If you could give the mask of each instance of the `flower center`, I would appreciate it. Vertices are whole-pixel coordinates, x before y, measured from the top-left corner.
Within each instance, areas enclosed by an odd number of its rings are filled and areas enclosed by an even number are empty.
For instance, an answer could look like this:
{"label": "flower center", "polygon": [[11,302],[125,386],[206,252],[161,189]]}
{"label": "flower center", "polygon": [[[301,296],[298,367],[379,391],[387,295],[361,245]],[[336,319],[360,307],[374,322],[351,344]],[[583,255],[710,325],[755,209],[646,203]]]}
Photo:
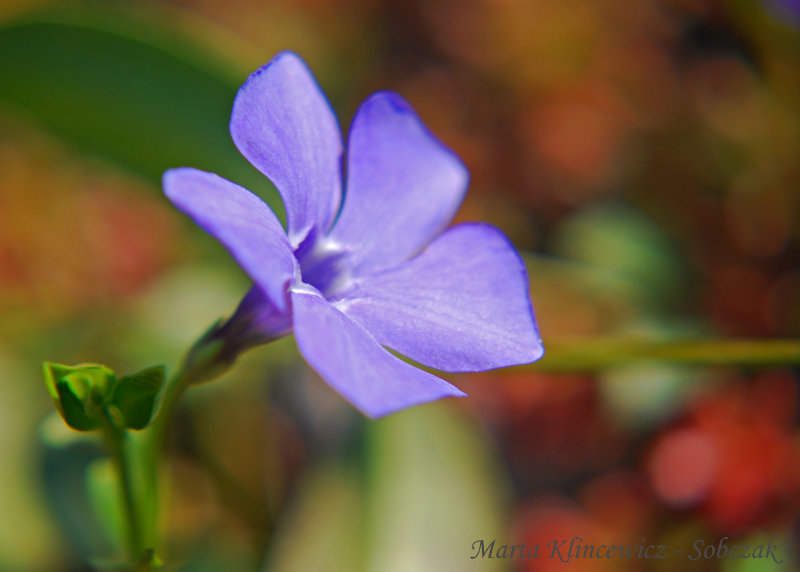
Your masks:
{"label": "flower center", "polygon": [[295,250],[294,254],[300,266],[302,282],[316,288],[327,299],[335,298],[346,290],[351,285],[351,280],[346,251],[324,238],[318,239],[315,231],[312,231]]}

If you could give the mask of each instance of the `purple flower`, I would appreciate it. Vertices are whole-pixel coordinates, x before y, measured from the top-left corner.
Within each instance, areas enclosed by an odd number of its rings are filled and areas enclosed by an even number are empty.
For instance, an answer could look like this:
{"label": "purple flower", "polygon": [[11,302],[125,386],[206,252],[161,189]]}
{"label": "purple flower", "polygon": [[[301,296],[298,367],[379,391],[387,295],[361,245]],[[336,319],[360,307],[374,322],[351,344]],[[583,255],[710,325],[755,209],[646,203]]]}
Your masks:
{"label": "purple flower", "polygon": [[342,188],[342,137],[332,110],[305,64],[295,54],[283,52],[250,76],[237,94],[229,128],[238,150],[278,188],[286,207],[287,232],[268,206],[251,192],[216,175],[189,168],[172,169],[164,174],[164,188],[169,200],[223,244],[256,284],[222,330],[246,346],[280,337],[293,330],[300,353],[328,384],[369,417],[378,417],[412,405],[464,393],[447,382],[392,355],[383,345],[426,366],[452,372],[476,371],[536,361],[544,353],[528,294],[525,267],[511,245],[498,229],[484,224],[463,223],[446,230],[463,198],[469,178],[463,163],[428,132],[407,102],[394,93],[379,92],[367,99],[357,111],[349,134],[345,192]]}

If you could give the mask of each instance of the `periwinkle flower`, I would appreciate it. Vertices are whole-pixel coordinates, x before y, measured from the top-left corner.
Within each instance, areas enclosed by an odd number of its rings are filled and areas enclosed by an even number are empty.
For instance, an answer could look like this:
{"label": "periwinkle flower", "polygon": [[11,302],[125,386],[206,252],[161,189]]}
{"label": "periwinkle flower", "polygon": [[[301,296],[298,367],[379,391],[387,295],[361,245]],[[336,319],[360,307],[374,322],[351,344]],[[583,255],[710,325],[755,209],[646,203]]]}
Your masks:
{"label": "periwinkle flower", "polygon": [[447,382],[391,354],[383,345],[425,366],[451,372],[476,371],[531,362],[542,356],[543,349],[528,294],[526,271],[517,253],[498,229],[485,224],[465,223],[447,229],[466,191],[468,175],[463,163],[428,132],[407,102],[395,93],[379,92],[367,99],[356,112],[348,139],[346,190],[343,195],[342,137],[332,110],[305,64],[295,55],[284,51],[249,77],[236,96],[230,126],[233,141],[242,154],[277,187],[286,208],[287,231],[262,199],[220,176],[190,168],[173,169],[164,174],[164,189],[170,200],[223,245],[255,283],[232,318],[220,330],[224,335],[236,338],[242,347],[294,333],[300,353],[322,378],[368,417],[378,417],[412,405],[464,393]]}

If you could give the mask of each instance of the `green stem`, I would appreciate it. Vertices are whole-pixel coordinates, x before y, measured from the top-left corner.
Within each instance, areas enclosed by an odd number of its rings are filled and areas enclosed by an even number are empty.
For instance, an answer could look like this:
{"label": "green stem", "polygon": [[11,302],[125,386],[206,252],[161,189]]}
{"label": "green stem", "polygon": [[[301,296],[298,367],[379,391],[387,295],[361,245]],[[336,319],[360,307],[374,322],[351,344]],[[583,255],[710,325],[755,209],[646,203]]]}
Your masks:
{"label": "green stem", "polygon": [[159,540],[160,536],[159,507],[161,501],[160,470],[168,425],[178,401],[187,386],[181,370],[166,382],[161,406],[158,413],[149,426],[138,435],[134,443],[137,449],[137,458],[140,464],[140,472],[142,484],[140,497],[136,501],[141,508],[143,517],[141,524],[142,535],[146,540],[146,548],[153,550],[154,554],[158,554],[164,549]]}
{"label": "green stem", "polygon": [[676,365],[703,367],[768,367],[800,365],[800,339],[748,340],[695,340],[669,341],[602,338],[598,339],[545,339],[546,355],[537,363],[518,367],[522,369],[546,372],[589,372],[612,367],[654,362]]}
{"label": "green stem", "polygon": [[233,359],[226,353],[229,349],[223,341],[215,339],[215,325],[208,332],[198,340],[188,353],[181,367],[165,384],[159,410],[147,428],[142,431],[135,442],[138,448],[138,458],[141,465],[144,497],[137,500],[145,509],[145,517],[142,530],[147,543],[147,547],[158,553],[162,548],[158,542],[160,490],[160,477],[159,470],[166,443],[168,427],[174,415],[179,399],[190,386],[208,381],[217,377],[226,371],[233,364]]}
{"label": "green stem", "polygon": [[108,447],[116,466],[128,524],[128,540],[127,553],[130,561],[135,561],[141,558],[144,551],[147,547],[144,542],[145,538],[142,527],[145,521],[140,512],[143,508],[134,472],[135,468],[135,461],[132,457],[135,453],[127,431],[115,426],[109,414],[107,414],[104,430]]}

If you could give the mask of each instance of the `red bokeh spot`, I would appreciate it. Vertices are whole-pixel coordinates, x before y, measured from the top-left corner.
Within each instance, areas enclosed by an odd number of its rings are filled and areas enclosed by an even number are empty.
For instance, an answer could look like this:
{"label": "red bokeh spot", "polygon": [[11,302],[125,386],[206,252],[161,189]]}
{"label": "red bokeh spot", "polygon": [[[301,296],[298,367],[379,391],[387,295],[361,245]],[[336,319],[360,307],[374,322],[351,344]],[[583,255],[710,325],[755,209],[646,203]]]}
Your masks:
{"label": "red bokeh spot", "polygon": [[650,460],[649,469],[656,494],[667,504],[683,507],[695,504],[704,497],[712,485],[717,465],[717,456],[713,441],[703,432],[693,429],[682,429],[667,435],[659,442]]}

